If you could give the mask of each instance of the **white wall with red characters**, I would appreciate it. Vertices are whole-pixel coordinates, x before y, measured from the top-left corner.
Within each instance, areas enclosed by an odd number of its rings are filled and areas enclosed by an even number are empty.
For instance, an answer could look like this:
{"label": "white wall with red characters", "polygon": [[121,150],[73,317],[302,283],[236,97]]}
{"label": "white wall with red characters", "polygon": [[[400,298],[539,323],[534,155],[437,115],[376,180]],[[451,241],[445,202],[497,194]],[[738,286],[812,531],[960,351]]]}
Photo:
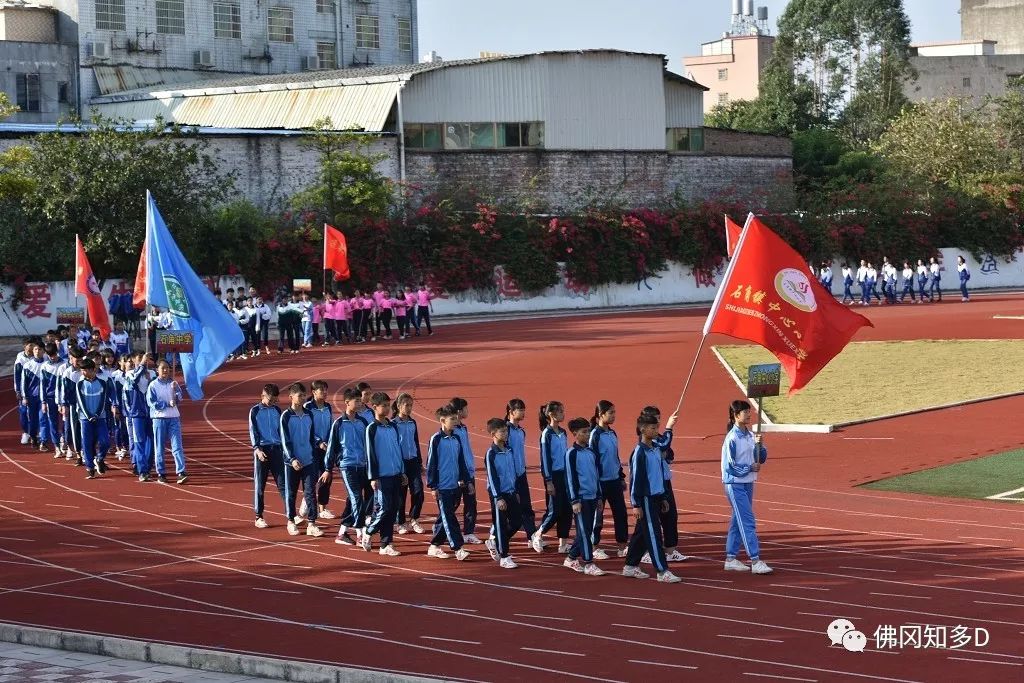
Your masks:
{"label": "white wall with red characters", "polygon": [[[431,306],[435,316],[522,313],[543,311],[699,303],[712,301],[724,267],[707,278],[686,266],[672,263],[667,270],[631,283],[588,287],[574,282],[562,268],[556,285],[540,293],[524,294],[500,266],[495,269],[494,288],[450,294],[437,292]],[[57,326],[56,309],[60,307],[84,307],[84,299],[75,300],[73,281],[72,282],[29,283],[24,290],[22,300],[13,304],[11,287],[0,287],[0,336],[18,336],[40,334]],[[968,289],[1024,288],[1024,251],[1011,261],[1001,257],[985,256],[979,262],[960,249],[941,249],[943,270],[942,281],[943,290],[954,292],[960,287],[956,267],[956,256],[963,253],[972,274]],[[248,286],[242,277],[204,278],[211,288],[228,289]],[[105,300],[114,292],[131,291],[131,281],[106,280],[101,288]],[[839,260],[832,263],[834,278],[832,290],[838,297],[843,293]],[[902,260],[892,255],[892,261],[902,268]]]}

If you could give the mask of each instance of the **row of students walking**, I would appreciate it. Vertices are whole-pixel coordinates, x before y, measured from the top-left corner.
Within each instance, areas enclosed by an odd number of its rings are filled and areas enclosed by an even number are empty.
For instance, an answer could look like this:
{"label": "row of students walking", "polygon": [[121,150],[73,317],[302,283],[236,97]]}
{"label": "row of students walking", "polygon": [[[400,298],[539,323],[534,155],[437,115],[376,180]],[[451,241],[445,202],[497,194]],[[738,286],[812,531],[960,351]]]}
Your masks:
{"label": "row of students walking", "polygon": [[24,443],[43,452],[53,449],[53,459],[63,458],[85,468],[87,480],[107,473],[106,457],[112,453],[120,460],[130,456],[134,473],[142,483],[148,481],[154,468],[158,482],[167,483],[165,448],[169,444],[179,485],[188,480],[182,438],[179,405],[183,397],[180,386],[171,377],[171,365],[142,351],[124,353],[119,356],[111,350],[87,351],[77,344],[71,344],[67,351],[67,360],[62,360],[58,344],[28,337],[15,362],[15,384]]}
{"label": "row of students walking", "polygon": [[[943,270],[935,257],[930,258],[930,263],[926,264],[923,259],[918,259],[915,267],[910,260],[904,261],[901,271],[884,256],[880,272],[871,261],[861,260],[859,267],[855,270],[846,263],[842,263],[841,278],[843,289],[842,302],[849,305],[858,303],[866,306],[877,300],[880,306],[884,300],[889,305],[906,302],[908,295],[911,303],[942,302],[941,275]],[[968,283],[972,274],[963,256],[957,256],[957,270],[962,301],[969,301]],[[832,291],[833,276],[830,264],[824,261],[818,272],[818,280],[827,290]],[[855,284],[858,288],[858,297],[853,293]],[[877,291],[881,286],[882,294]]]}
{"label": "row of students walking", "polygon": [[[371,551],[376,540],[379,555],[400,557],[394,537],[429,533],[426,554],[430,558],[468,560],[470,545],[484,544],[492,560],[505,570],[518,567],[511,550],[512,539],[522,530],[527,547],[540,554],[546,550],[545,535],[554,529],[564,567],[589,576],[605,575],[597,561],[622,558],[624,577],[648,578],[641,565],[652,565],[659,582],[679,582],[669,565],[688,559],[678,549],[678,516],[672,486],[672,432],[678,416],[670,415],[662,432],[660,410],[646,406],[635,421],[636,438],[626,470],[621,461],[615,406],[606,400],[598,403],[591,418],[566,419],[564,405],[554,400],[539,407],[540,468],[545,492],[545,512],[537,523],[526,466],[526,404],[520,399],[509,400],[504,417],[494,417],[485,422],[490,444],[482,460],[492,523],[486,541],[477,537],[476,463],[467,426],[469,404],[459,396],[435,410],[437,430],[422,443],[410,395],[402,392],[393,400],[364,382],[342,391],[343,411],[334,418],[326,381],[315,380],[310,398],[303,383],[288,386],[288,407],[280,409],[280,388],[273,383],[263,386],[260,401],[249,410],[248,422],[253,455],[255,527],[267,529],[265,487],[272,477],[283,502],[288,534],[318,537],[324,536],[323,521],[336,518],[328,508],[336,476],[340,478],[347,498],[334,542]],[[739,400],[729,407],[730,426],[722,448],[722,482],[733,514],[727,538],[725,570],[765,574],[773,572],[760,558],[752,504],[754,483],[768,455],[759,437],[749,431],[751,406]],[[425,493],[429,492],[437,512],[431,529],[424,521]],[[737,559],[741,545],[745,546],[751,565]],[[606,511],[611,517],[611,534],[605,531]],[[425,463],[420,443],[427,444]],[[630,530],[629,507],[635,519]]]}

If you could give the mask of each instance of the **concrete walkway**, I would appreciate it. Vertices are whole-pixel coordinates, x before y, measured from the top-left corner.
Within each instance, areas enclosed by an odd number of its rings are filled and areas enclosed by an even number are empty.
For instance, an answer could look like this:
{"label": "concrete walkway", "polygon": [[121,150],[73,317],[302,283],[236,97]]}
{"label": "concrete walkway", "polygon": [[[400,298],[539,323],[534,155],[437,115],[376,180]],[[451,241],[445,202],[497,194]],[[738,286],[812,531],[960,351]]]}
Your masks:
{"label": "concrete walkway", "polygon": [[11,643],[0,642],[0,682],[110,683],[243,683],[267,682],[272,679],[258,678],[113,658],[106,656],[50,649]]}

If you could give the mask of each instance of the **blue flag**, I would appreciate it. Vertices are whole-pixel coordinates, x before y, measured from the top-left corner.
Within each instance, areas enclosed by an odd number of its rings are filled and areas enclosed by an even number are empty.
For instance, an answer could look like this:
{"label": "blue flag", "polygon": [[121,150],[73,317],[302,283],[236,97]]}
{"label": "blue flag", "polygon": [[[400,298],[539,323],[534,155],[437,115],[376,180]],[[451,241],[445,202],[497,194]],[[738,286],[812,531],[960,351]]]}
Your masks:
{"label": "blue flag", "polygon": [[236,321],[195,273],[176,244],[158,210],[152,195],[147,192],[146,281],[146,299],[149,304],[169,311],[172,322],[171,329],[193,332],[194,353],[180,353],[180,362],[189,396],[196,400],[203,399],[202,382],[222,364],[230,353],[243,343],[243,335]]}

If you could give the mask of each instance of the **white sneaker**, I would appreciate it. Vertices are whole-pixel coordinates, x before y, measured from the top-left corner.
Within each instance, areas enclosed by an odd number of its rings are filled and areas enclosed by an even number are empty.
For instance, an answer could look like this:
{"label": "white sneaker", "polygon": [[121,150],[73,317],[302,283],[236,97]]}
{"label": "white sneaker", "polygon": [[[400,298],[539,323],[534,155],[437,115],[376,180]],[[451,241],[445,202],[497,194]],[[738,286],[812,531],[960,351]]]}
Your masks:
{"label": "white sneaker", "polygon": [[296,536],[300,533],[297,526],[293,521],[289,521],[287,525],[287,533],[292,536]]}
{"label": "white sneaker", "polygon": [[396,557],[394,556],[400,556],[402,552],[395,550],[391,544],[383,546],[378,550],[380,555]]}
{"label": "white sneaker", "polygon": [[584,567],[583,572],[585,575],[592,576],[604,576],[606,572],[593,563],[589,563]]}
{"label": "white sneaker", "polygon": [[26,445],[30,443],[30,435],[27,433],[23,433],[23,434],[21,438],[21,443],[22,445]]}
{"label": "white sneaker", "polygon": [[759,560],[751,565],[751,573],[759,575],[771,574],[774,570],[769,566],[762,560]]}
{"label": "white sneaker", "polygon": [[653,564],[650,553],[648,552],[649,553],[645,553],[641,559],[641,563],[646,564]]}
{"label": "white sneaker", "polygon": [[328,520],[334,519],[337,517],[326,508],[325,508],[318,513],[318,518]]}
{"label": "white sneaker", "polygon": [[623,576],[629,578],[644,579],[649,578],[649,574],[642,571],[639,567],[635,566],[625,565],[622,571]]}
{"label": "white sneaker", "polygon": [[584,568],[582,564],[578,559],[574,560],[567,557],[563,562],[563,566],[571,569],[579,573],[584,572]]}
{"label": "white sneaker", "polygon": [[301,524],[304,520],[305,516],[305,514],[301,514],[303,515],[297,515],[293,518],[293,522],[297,525]]}
{"label": "white sneaker", "polygon": [[625,558],[628,554],[628,549],[620,549],[616,551],[616,557],[623,558]]}
{"label": "white sneaker", "polygon": [[438,546],[434,545],[429,545],[427,552],[427,556],[436,558],[441,559],[446,559],[450,557],[448,553],[444,551]]}
{"label": "white sneaker", "polygon": [[316,524],[310,523],[307,524],[306,533],[307,536],[319,537],[323,536],[323,531]]}
{"label": "white sneaker", "polygon": [[681,581],[681,579],[673,574],[669,571],[665,571],[658,574],[656,579],[660,582],[671,583],[677,583]]}
{"label": "white sneaker", "polygon": [[543,553],[543,541],[539,531],[535,532],[531,538],[531,546],[535,552],[539,553]]}
{"label": "white sneaker", "polygon": [[593,558],[596,560],[604,560],[609,559],[609,555],[602,549],[598,548],[593,550]]}
{"label": "white sneaker", "polygon": [[689,559],[688,557],[682,554],[677,550],[673,550],[672,552],[666,555],[666,560],[669,562],[683,562]]}
{"label": "white sneaker", "polygon": [[417,534],[421,534],[426,533],[424,529],[417,520],[412,520],[410,526],[412,531]]}
{"label": "white sneaker", "polygon": [[469,551],[461,547],[455,554],[457,561],[465,561],[470,555]]}
{"label": "white sneaker", "polygon": [[405,535],[409,533],[408,525],[404,523],[397,526],[397,533],[400,535]]}
{"label": "white sneaker", "polygon": [[499,566],[504,569],[513,569],[518,567],[511,556],[499,559]]}
{"label": "white sneaker", "polygon": [[468,544],[474,544],[474,545],[484,543],[474,534],[469,534],[464,536],[464,542]]}
{"label": "white sneaker", "polygon": [[497,561],[499,560],[499,556],[497,551],[495,542],[493,538],[487,538],[484,544],[489,553],[492,560]]}
{"label": "white sneaker", "polygon": [[735,558],[727,560],[724,564],[724,570],[729,571],[740,571],[744,572],[751,571],[749,567],[741,561]]}
{"label": "white sneaker", "polygon": [[304,497],[303,497],[298,510],[298,515],[296,523],[298,523],[303,518],[305,518],[308,512],[308,508],[307,503]]}
{"label": "white sneaker", "polygon": [[54,455],[54,459],[58,459],[62,457],[63,453],[60,447],[56,447]]}
{"label": "white sneaker", "polygon": [[254,525],[257,528],[261,529],[265,529],[269,527],[269,524],[262,517],[256,519]]}
{"label": "white sneaker", "polygon": [[363,532],[359,539],[359,544],[363,550],[369,552],[372,548],[372,538],[368,533]]}
{"label": "white sneaker", "polygon": [[563,539],[560,539],[558,550],[558,554],[568,554],[571,547],[570,543]]}

